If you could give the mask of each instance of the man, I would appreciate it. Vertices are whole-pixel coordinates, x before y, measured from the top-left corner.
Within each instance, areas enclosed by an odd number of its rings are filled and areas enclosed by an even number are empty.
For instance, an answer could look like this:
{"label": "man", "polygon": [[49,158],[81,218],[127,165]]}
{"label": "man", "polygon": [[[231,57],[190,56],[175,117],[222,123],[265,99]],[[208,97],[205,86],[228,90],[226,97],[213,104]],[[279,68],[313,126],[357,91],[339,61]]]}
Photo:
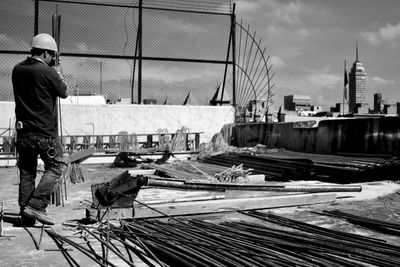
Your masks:
{"label": "man", "polygon": [[[55,220],[46,214],[46,208],[50,203],[51,195],[57,185],[62,172],[63,162],[63,149],[58,137],[58,132],[56,108],[56,97],[67,98],[67,86],[61,73],[54,68],[58,59],[58,50],[57,45],[53,37],[44,33],[33,36],[31,48],[31,56],[14,67],[12,74],[12,79],[15,102],[17,140],[16,145],[19,156],[18,165],[20,172],[19,194],[18,201],[20,206],[22,223],[26,225],[34,225],[36,220],[44,224],[51,225],[55,224]],[[45,172],[35,189],[35,183],[38,154],[44,163]]]}

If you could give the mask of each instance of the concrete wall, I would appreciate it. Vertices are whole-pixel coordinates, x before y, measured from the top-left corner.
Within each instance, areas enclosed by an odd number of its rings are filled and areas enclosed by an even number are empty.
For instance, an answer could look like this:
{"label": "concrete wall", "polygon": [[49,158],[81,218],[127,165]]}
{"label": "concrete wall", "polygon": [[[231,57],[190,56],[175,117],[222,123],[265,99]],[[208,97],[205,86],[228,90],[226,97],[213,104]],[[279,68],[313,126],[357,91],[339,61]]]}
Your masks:
{"label": "concrete wall", "polygon": [[[208,142],[214,134],[220,131],[224,124],[234,123],[234,108],[231,106],[183,106],[161,105],[84,105],[62,104],[61,109],[61,115],[63,128],[63,135],[89,135],[94,134],[98,135],[117,134],[121,131],[125,131],[138,134],[145,133],[157,133],[157,129],[166,129],[170,133],[174,133],[179,129],[186,127],[192,132],[204,132],[201,136],[200,142]],[[11,121],[12,125],[15,119],[15,106],[14,102],[0,102],[0,129],[7,129]]]}
{"label": "concrete wall", "polygon": [[400,117],[385,117],[381,118],[364,118],[327,120],[323,120],[318,123],[295,122],[285,123],[274,123],[234,124],[226,125],[223,130],[226,139],[230,145],[241,147],[253,146],[257,144],[262,144],[273,147],[285,148],[290,150],[317,153],[335,153],[339,152],[350,153],[387,154],[396,156],[400,156]]}

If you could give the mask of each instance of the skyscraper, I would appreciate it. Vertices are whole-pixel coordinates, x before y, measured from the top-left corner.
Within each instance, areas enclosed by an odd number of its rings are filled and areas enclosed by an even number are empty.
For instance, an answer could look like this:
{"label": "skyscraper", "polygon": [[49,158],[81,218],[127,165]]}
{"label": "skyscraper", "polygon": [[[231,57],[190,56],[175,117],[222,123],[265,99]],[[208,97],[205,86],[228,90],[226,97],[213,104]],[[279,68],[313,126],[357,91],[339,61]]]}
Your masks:
{"label": "skyscraper", "polygon": [[365,98],[366,81],[367,75],[364,68],[358,58],[358,46],[356,43],[356,60],[353,65],[349,74],[349,112],[356,112],[358,107],[359,107],[366,103]]}
{"label": "skyscraper", "polygon": [[382,111],[383,102],[382,101],[382,94],[380,93],[375,93],[374,96],[374,113],[381,113]]}

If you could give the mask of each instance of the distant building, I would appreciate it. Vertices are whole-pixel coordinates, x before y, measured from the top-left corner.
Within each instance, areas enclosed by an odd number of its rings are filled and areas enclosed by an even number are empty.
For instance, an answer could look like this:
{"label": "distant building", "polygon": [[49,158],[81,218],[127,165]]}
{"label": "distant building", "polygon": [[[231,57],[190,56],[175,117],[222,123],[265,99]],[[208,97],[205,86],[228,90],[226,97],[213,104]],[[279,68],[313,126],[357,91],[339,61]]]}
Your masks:
{"label": "distant building", "polygon": [[364,68],[358,58],[358,47],[356,44],[356,59],[353,65],[349,74],[349,111],[352,112],[357,113],[357,109],[361,111],[360,108],[364,111],[365,106],[366,102],[365,100],[366,82],[367,74]]}
{"label": "distant building", "polygon": [[[118,98],[118,99],[115,104],[122,104],[124,105],[131,104],[131,98]],[[137,104],[136,102],[135,104]]]}
{"label": "distant building", "polygon": [[331,107],[330,110],[332,112],[338,113],[342,113],[344,114],[348,113],[349,109],[349,107],[348,103],[336,103],[336,106],[335,107]]}
{"label": "distant building", "polygon": [[143,99],[143,104],[147,104],[156,105],[157,103],[157,99]]}
{"label": "distant building", "polygon": [[396,103],[397,107],[397,115],[400,116],[400,102],[398,102]]}
{"label": "distant building", "polygon": [[320,106],[311,105],[310,108],[310,110],[305,110],[297,111],[298,116],[313,116],[318,113],[321,112],[322,112],[322,107]]}
{"label": "distant building", "polygon": [[384,106],[383,113],[389,115],[397,115],[398,113],[398,103],[396,104],[385,104]]}
{"label": "distant building", "polygon": [[358,103],[354,108],[354,113],[359,114],[369,114],[370,112],[369,104],[365,103]]}
{"label": "distant building", "polygon": [[383,104],[382,100],[382,96],[381,93],[375,93],[374,96],[374,113],[382,113]]}
{"label": "distant building", "polygon": [[249,114],[253,121],[258,121],[265,120],[266,113],[268,109],[268,101],[265,99],[260,99],[256,101],[254,100],[252,100],[250,101],[248,107]]}
{"label": "distant building", "polygon": [[310,96],[304,95],[287,95],[289,96],[284,96],[284,110],[293,111],[307,111],[311,110],[311,100]]}
{"label": "distant building", "polygon": [[322,110],[322,106],[320,106],[312,105],[311,107],[311,111],[317,112],[321,112]]}

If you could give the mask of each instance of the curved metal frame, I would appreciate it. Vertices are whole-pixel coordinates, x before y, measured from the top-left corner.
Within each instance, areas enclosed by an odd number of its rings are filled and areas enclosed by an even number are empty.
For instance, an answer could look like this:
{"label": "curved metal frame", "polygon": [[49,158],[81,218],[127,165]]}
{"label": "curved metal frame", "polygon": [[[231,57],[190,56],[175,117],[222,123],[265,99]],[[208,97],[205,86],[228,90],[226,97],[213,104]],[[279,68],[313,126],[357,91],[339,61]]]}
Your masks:
{"label": "curved metal frame", "polygon": [[[267,96],[267,109],[272,102],[272,89],[275,85],[270,83],[275,74],[276,73],[270,74],[272,66],[272,64],[268,65],[269,56],[265,56],[266,47],[262,50],[260,46],[261,38],[258,43],[255,38],[256,32],[251,36],[249,26],[246,30],[243,26],[242,22],[238,23],[235,24],[240,28],[238,47],[238,59],[234,66],[238,67],[238,72],[241,71],[236,75],[237,81],[236,83],[237,87],[236,91],[237,97],[237,101],[236,106],[246,106],[251,99],[251,90],[249,90],[250,85],[255,97],[256,101],[261,99]],[[241,51],[242,41],[242,30],[246,35],[244,42],[244,51]],[[247,81],[242,80],[243,74]],[[258,62],[255,68],[253,67],[258,59]],[[256,50],[257,51],[253,52],[254,45]],[[247,46],[250,46],[248,52],[247,50]],[[262,76],[264,71],[265,71],[263,78]],[[259,69],[261,64],[263,66]]]}

